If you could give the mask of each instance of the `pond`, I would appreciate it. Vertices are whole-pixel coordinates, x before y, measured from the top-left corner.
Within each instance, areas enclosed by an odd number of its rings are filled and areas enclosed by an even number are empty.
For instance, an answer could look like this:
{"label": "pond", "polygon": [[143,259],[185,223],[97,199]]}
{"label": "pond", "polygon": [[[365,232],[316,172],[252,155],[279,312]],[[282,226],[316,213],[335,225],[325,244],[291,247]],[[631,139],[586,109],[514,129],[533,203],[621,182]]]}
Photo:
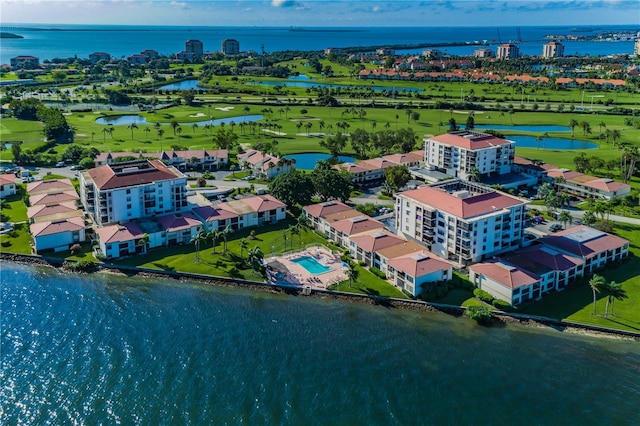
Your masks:
{"label": "pond", "polygon": [[521,148],[555,149],[560,150],[581,150],[598,148],[598,144],[580,140],[573,140],[547,137],[549,138],[543,138],[539,142],[534,136],[509,136],[508,139],[515,141],[516,147]]}
{"label": "pond", "polygon": [[156,88],[156,90],[178,90],[203,89],[198,86],[200,80],[195,79],[193,80],[186,80],[179,82],[167,84]]}
{"label": "pond", "polygon": [[568,126],[550,125],[475,125],[474,128],[477,129],[507,130],[521,131],[532,132],[558,132],[569,131],[572,129]]}
{"label": "pond", "polygon": [[[148,123],[146,117],[137,115],[123,115],[121,116],[109,116],[97,118],[95,123],[103,125],[129,125],[133,123],[137,124],[156,124],[154,123]],[[219,119],[208,120],[193,122],[185,122],[177,123],[181,126],[191,126],[194,124],[198,124],[198,126],[203,126],[207,124],[216,125],[220,125],[221,123],[230,124],[232,121],[237,124],[244,122],[248,122],[259,121],[265,117],[261,115],[244,115],[242,116],[230,117]],[[160,125],[168,125],[168,122],[161,122]]]}
{"label": "pond", "polygon": [[[295,166],[297,169],[308,170],[312,170],[315,168],[317,161],[322,160],[327,160],[331,158],[331,154],[321,153],[301,153],[299,154],[284,155],[283,158],[294,158],[296,161]],[[351,163],[355,162],[355,158],[348,156],[338,156],[339,162]]]}
{"label": "pond", "polygon": [[286,79],[291,80],[311,80],[311,78],[306,75],[302,74],[298,74],[300,75],[292,76],[290,76]]}

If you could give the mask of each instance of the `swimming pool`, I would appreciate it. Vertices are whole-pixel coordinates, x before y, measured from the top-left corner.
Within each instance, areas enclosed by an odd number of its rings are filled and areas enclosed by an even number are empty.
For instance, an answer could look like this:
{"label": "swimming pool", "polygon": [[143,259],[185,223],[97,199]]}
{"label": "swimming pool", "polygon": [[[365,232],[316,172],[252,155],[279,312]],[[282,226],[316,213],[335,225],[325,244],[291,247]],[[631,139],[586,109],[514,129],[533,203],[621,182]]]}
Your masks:
{"label": "swimming pool", "polygon": [[331,267],[320,264],[317,260],[312,257],[308,256],[303,256],[297,258],[291,259],[291,262],[299,264],[301,266],[310,273],[314,275],[324,274],[334,269]]}

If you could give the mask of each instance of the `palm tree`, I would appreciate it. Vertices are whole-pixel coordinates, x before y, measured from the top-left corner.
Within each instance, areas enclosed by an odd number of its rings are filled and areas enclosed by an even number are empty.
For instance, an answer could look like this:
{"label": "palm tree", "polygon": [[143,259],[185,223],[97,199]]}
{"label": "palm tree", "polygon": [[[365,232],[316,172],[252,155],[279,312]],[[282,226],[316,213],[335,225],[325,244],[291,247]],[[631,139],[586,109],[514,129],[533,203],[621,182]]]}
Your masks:
{"label": "palm tree", "polygon": [[146,254],[149,241],[150,238],[149,235],[150,234],[144,233],[138,241],[136,246],[143,247],[143,254]]}
{"label": "palm tree", "polygon": [[109,133],[109,129],[105,127],[105,128],[102,129],[103,137],[103,142],[106,142],[106,133]]}
{"label": "palm tree", "polygon": [[572,132],[571,136],[573,139],[574,135],[574,131],[575,127],[579,124],[577,120],[573,119],[571,119],[569,123],[569,125],[571,128],[571,132]]}
{"label": "palm tree", "polygon": [[479,182],[481,174],[478,168],[473,167],[468,171],[467,176],[469,181],[478,182]]}
{"label": "palm tree", "polygon": [[217,242],[221,237],[221,231],[217,229],[212,229],[214,230],[210,231],[207,237],[212,240],[213,253],[215,254],[216,252],[216,248]]}
{"label": "palm tree", "polygon": [[562,222],[565,229],[566,229],[568,221],[570,223],[572,221],[572,217],[569,211],[563,210],[560,214],[558,218],[558,220]]}
{"label": "palm tree", "polygon": [[133,133],[134,129],[137,129],[138,127],[136,123],[132,123],[127,126],[131,131],[131,139],[133,140],[134,135]]}
{"label": "palm tree", "polygon": [[295,225],[290,227],[291,241],[291,248],[293,251],[294,247],[294,235],[296,234],[300,235],[300,229],[296,226]]}
{"label": "palm tree", "polygon": [[351,261],[349,261],[348,266],[348,268],[346,272],[349,280],[349,287],[351,287],[354,282],[356,282],[359,277],[359,271],[355,262]]}
{"label": "palm tree", "polygon": [[594,306],[592,315],[595,316],[596,314],[596,293],[600,293],[606,284],[606,281],[604,277],[596,274],[595,273],[589,281],[589,285],[592,289],[593,295]]}
{"label": "palm tree", "polygon": [[197,128],[199,127],[197,123],[195,123],[192,125],[193,133],[195,134]]}
{"label": "palm tree", "polygon": [[245,256],[244,255],[244,249],[245,251],[248,247],[249,243],[247,239],[243,237],[240,241],[239,243],[241,250],[241,257]]}
{"label": "palm tree", "polygon": [[206,233],[202,228],[197,234],[192,237],[190,242],[194,243],[196,248],[196,262],[200,261],[199,253],[200,249],[200,244],[207,239],[207,235]]}
{"label": "palm tree", "polygon": [[177,121],[173,121],[170,123],[170,127],[173,129],[174,135],[176,134],[176,130],[179,126],[179,123]]}
{"label": "palm tree", "polygon": [[248,261],[252,269],[257,272],[262,264],[264,257],[259,246],[255,246],[248,251]]}
{"label": "palm tree", "polygon": [[174,129],[174,134],[178,133],[177,134],[178,138],[178,143],[180,140],[180,135],[182,131],[182,128],[179,126]]}
{"label": "palm tree", "polygon": [[164,130],[162,129],[158,129],[157,132],[158,138],[159,136],[160,144],[160,151],[162,151],[162,137],[164,133]]}
{"label": "palm tree", "polygon": [[221,235],[224,241],[224,245],[223,254],[226,254],[227,248],[227,241],[229,236],[234,232],[230,225],[227,225],[222,232]]}
{"label": "palm tree", "polygon": [[605,319],[608,315],[608,308],[611,304],[611,313],[613,316],[613,308],[615,300],[623,300],[628,298],[627,292],[623,289],[621,284],[620,284],[613,281],[608,283],[605,287],[605,291],[607,292],[607,301],[605,311]]}
{"label": "palm tree", "polygon": [[146,138],[148,142],[149,139],[149,133],[151,132],[151,128],[147,126],[147,127],[144,128],[145,134],[146,132]]}

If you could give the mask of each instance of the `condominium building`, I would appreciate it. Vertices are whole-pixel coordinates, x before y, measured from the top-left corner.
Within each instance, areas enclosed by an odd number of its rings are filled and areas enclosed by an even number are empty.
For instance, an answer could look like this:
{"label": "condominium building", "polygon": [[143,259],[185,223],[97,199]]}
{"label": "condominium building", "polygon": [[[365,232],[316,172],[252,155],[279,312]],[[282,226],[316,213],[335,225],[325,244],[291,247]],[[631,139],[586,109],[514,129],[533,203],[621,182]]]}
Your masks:
{"label": "condominium building", "polygon": [[503,174],[510,174],[515,154],[515,142],[479,132],[465,130],[451,132],[425,139],[425,166],[439,171],[448,175],[464,179],[468,179],[471,172],[476,168],[480,175]]}
{"label": "condominium building", "polygon": [[234,39],[226,39],[222,41],[221,50],[222,48],[222,53],[226,55],[234,55],[239,54],[240,50],[240,46],[238,41]]}
{"label": "condominium building", "polygon": [[95,64],[102,60],[107,61],[107,62],[111,60],[111,56],[109,53],[105,52],[94,52],[89,55],[89,59],[91,63],[91,64]]}
{"label": "condominium building", "polygon": [[542,298],[544,294],[553,291],[562,291],[574,280],[605,266],[609,262],[622,260],[628,255],[629,241],[619,237],[585,226],[577,226],[543,238],[536,244],[528,248],[505,254],[499,257],[469,266],[469,276],[475,286],[490,293],[494,297],[514,305]]}
{"label": "condominium building", "polygon": [[281,174],[285,174],[294,169],[293,163],[274,155],[264,153],[251,149],[243,153],[237,155],[238,161],[242,169],[248,170],[253,175],[260,178],[271,179]]}
{"label": "condominium building", "polygon": [[489,187],[460,179],[455,179],[396,194],[395,201],[395,221],[398,232],[425,245],[428,249],[437,255],[464,265],[515,249],[521,244],[526,216],[525,211],[527,201],[495,190]]}
{"label": "condominium building", "polygon": [[636,39],[634,45],[634,55],[636,56],[640,56],[640,34]]}
{"label": "condominium building", "polygon": [[32,56],[17,56],[10,59],[11,70],[28,69],[35,69],[39,67],[39,58]]}
{"label": "condominium building", "polygon": [[479,58],[489,58],[493,57],[493,51],[490,49],[484,48],[480,48],[482,49],[478,49],[474,50],[473,56]]}
{"label": "condominium building", "polygon": [[97,167],[80,174],[80,193],[83,206],[99,226],[148,216],[179,212],[187,206],[186,193],[187,178],[175,168],[166,166],[160,160],[138,160]]}
{"label": "condominium building", "polygon": [[203,53],[203,44],[200,40],[196,40],[190,39],[185,42],[185,51],[191,53],[195,55],[200,55],[200,57]]}
{"label": "condominium building", "polygon": [[519,49],[516,45],[512,44],[503,44],[497,48],[496,58],[501,59],[514,59],[519,57]]}
{"label": "condominium building", "polygon": [[0,177],[0,199],[2,199],[12,195],[16,194],[15,174],[2,174]]}
{"label": "condominium building", "polygon": [[543,58],[551,58],[560,57],[564,56],[564,45],[556,41],[551,41],[543,46],[543,50],[542,55]]}

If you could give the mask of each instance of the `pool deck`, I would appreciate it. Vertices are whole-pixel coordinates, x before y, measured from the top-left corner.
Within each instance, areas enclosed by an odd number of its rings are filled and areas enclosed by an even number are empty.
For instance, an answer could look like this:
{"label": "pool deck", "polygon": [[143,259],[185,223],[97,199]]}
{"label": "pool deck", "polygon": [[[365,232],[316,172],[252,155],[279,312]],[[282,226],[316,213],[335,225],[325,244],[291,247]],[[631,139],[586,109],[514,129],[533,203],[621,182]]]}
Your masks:
{"label": "pool deck", "polygon": [[[266,259],[267,265],[273,262],[278,262],[288,270],[283,277],[277,280],[277,284],[320,289],[325,289],[330,285],[344,281],[348,279],[346,273],[343,269],[341,260],[339,255],[333,253],[327,248],[323,246],[314,246],[303,250],[279,256],[270,257]],[[303,256],[308,256],[313,258],[321,264],[333,268],[332,270],[319,274],[312,274],[299,264],[290,260]],[[271,277],[270,282],[276,283],[276,279]]]}

